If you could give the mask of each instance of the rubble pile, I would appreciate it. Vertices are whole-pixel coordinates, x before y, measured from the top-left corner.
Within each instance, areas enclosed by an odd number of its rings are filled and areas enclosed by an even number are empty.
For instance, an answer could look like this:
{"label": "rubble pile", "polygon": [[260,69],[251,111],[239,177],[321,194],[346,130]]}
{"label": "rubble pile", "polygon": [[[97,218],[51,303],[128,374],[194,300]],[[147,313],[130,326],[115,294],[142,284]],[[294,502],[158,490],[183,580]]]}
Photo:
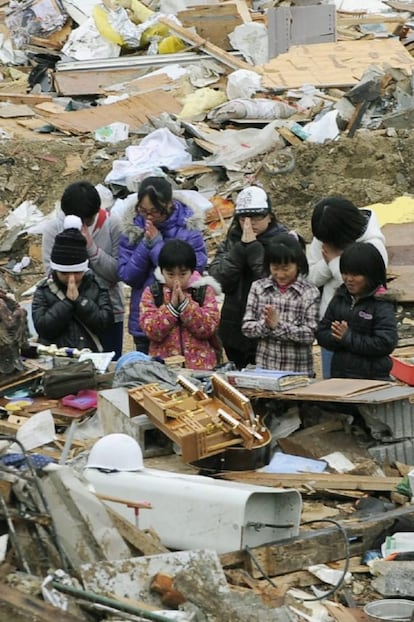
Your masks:
{"label": "rubble pile", "polygon": [[[201,4],[180,0],[142,2],[138,0],[0,0],[0,290],[13,292],[23,308],[30,298],[32,286],[43,276],[39,240],[45,220],[53,216],[64,186],[83,177],[96,184],[104,207],[121,215],[135,202],[140,181],[149,174],[166,175],[172,183],[175,197],[204,210],[206,239],[211,259],[233,216],[235,194],[247,184],[258,183],[268,191],[279,219],[310,241],[310,212],[323,195],[341,194],[376,210],[388,243],[390,288],[395,296],[400,338],[397,366],[404,382],[346,389],[317,382],[288,392],[244,389],[252,405],[254,428],[240,422],[240,411],[226,399],[221,421],[184,422],[184,428],[159,423],[159,404],[148,409],[148,395],[115,383],[113,367],[97,370],[97,385],[89,387],[87,408],[78,411],[64,396],[48,397],[43,382],[49,365],[68,354],[52,350],[20,368],[17,352],[26,340],[18,325],[19,309],[5,297],[4,318],[13,315],[0,373],[0,608],[12,620],[176,620],[202,622],[332,620],[354,622],[364,614],[391,619],[380,607],[401,600],[404,611],[391,610],[392,619],[411,620],[413,598],[414,510],[411,502],[414,458],[413,384],[414,292],[412,283],[414,70],[411,2],[370,2],[368,7],[338,0],[332,4],[230,0]],[[142,454],[135,469],[120,469],[111,450],[108,461],[91,464],[92,448],[112,435],[137,442]],[[258,436],[267,448],[260,465],[229,469],[222,449],[252,452]],[[177,399],[177,388],[167,384],[167,398]],[[200,394],[208,404],[207,382]]]}

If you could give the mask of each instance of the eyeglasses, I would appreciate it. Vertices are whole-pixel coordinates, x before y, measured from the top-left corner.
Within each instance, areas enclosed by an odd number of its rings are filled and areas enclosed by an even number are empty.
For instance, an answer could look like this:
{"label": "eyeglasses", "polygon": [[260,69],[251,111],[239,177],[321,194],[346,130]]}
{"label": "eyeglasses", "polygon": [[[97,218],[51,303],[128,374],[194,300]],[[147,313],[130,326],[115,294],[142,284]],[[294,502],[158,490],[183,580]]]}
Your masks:
{"label": "eyeglasses", "polygon": [[162,213],[160,210],[154,209],[147,210],[143,208],[138,206],[137,208],[137,212],[141,215],[146,218],[151,217],[158,217],[162,215]]}

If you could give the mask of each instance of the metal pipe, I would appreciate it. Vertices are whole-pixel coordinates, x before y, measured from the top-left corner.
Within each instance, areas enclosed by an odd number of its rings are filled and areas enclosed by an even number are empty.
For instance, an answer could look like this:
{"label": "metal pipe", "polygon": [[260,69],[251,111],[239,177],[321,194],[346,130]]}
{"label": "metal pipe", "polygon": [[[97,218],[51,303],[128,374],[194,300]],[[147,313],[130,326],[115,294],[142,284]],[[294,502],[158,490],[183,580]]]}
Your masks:
{"label": "metal pipe", "polygon": [[100,595],[91,591],[84,590],[63,584],[56,581],[52,581],[52,587],[62,592],[81,599],[98,604],[108,606],[121,611],[140,616],[145,619],[157,622],[171,622],[171,618],[168,618],[160,614],[133,606],[126,603],[122,603],[114,599]]}
{"label": "metal pipe", "polygon": [[[130,69],[155,65],[186,64],[208,59],[211,60],[211,56],[206,54],[200,53],[183,52],[174,54],[165,54],[141,56],[127,56],[112,58],[98,59],[94,60],[58,62],[55,67],[55,71],[75,71],[89,70]],[[238,57],[241,53],[235,53],[229,52],[233,56]]]}

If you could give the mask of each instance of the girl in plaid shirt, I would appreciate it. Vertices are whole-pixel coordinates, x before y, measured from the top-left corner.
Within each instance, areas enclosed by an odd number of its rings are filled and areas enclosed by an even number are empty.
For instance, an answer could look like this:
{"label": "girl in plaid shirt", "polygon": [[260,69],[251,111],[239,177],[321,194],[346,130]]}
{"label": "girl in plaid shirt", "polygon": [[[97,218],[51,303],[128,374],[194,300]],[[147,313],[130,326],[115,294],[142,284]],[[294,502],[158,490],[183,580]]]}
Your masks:
{"label": "girl in plaid shirt", "polygon": [[254,282],[250,290],[242,326],[243,333],[246,337],[259,339],[256,355],[256,366],[265,369],[300,372],[314,377],[312,346],[318,322],[320,295],[318,288],[305,279],[308,272],[308,263],[300,242],[292,234],[282,234],[274,237],[268,248],[266,255],[270,276]]}

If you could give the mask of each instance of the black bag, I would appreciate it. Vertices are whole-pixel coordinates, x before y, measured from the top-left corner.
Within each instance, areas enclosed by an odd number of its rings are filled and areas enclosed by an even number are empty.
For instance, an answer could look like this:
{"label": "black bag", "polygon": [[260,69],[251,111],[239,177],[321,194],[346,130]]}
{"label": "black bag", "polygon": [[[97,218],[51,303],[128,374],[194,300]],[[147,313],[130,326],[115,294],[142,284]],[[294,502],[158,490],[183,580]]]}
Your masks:
{"label": "black bag", "polygon": [[43,389],[45,396],[54,399],[63,397],[70,394],[76,394],[79,390],[86,389],[95,389],[97,385],[97,379],[95,367],[92,360],[88,359],[83,361],[71,361],[66,364],[58,366],[45,372],[43,378]]}

